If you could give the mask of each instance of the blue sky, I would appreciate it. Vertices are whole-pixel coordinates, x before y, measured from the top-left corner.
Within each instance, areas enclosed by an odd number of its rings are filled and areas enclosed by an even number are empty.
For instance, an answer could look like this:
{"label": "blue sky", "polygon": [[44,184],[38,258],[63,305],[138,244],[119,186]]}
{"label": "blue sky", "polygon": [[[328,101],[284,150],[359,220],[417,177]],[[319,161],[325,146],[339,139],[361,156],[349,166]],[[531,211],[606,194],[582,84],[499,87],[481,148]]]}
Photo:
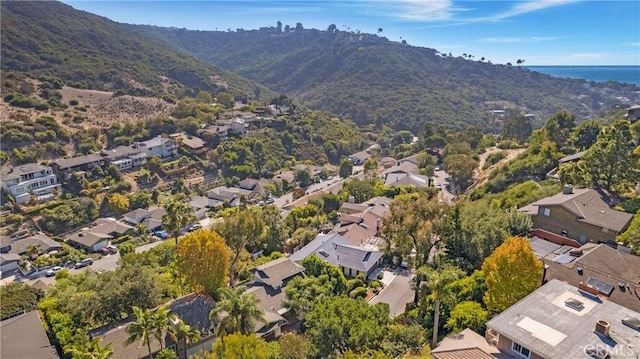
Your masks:
{"label": "blue sky", "polygon": [[409,44],[434,48],[442,52],[458,55],[465,53],[497,63],[515,62],[518,58],[525,59],[525,65],[640,65],[640,1],[613,0],[603,1],[581,0],[468,1],[446,0],[349,0],[299,1],[295,0],[227,1],[63,1],[75,8],[103,16],[118,22],[167,26],[199,30],[254,29],[265,26],[274,26],[278,20],[293,27],[300,21],[305,28],[325,29],[331,24],[336,24],[338,29],[376,33],[379,27],[383,29],[382,35],[394,41],[406,40]]}

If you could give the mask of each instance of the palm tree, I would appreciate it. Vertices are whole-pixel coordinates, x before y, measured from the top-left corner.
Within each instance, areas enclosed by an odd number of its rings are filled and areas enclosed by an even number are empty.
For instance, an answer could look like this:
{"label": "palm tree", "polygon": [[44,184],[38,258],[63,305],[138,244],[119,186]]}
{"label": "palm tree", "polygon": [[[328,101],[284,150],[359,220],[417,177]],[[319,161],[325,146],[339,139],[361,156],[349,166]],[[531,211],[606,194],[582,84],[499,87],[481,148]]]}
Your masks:
{"label": "palm tree", "polygon": [[166,210],[166,214],[162,218],[162,224],[163,228],[171,233],[174,237],[177,245],[180,229],[186,226],[195,220],[192,208],[184,202],[172,199],[164,205],[164,209]]}
{"label": "palm tree", "polygon": [[26,253],[28,257],[32,260],[36,260],[39,255],[41,248],[40,244],[33,244],[28,246],[27,245]]}
{"label": "palm tree", "polygon": [[171,312],[168,307],[160,307],[153,313],[152,318],[153,330],[152,334],[159,342],[160,349],[164,348],[163,347],[164,339],[167,335],[175,342],[177,341],[177,337],[172,322],[177,319],[177,315]]}
{"label": "palm tree", "polygon": [[432,342],[432,347],[435,348],[437,344],[439,323],[440,305],[442,301],[451,304],[456,300],[449,288],[449,284],[463,277],[464,273],[460,268],[447,264],[440,268],[436,269],[429,267],[422,267],[418,269],[418,275],[425,277],[424,283],[426,284],[426,288],[430,290],[432,298],[435,300],[434,313],[433,335]]}
{"label": "palm tree", "polygon": [[248,335],[254,332],[256,323],[261,322],[266,323],[263,310],[258,306],[259,300],[252,294],[243,295],[246,288],[242,285],[234,289],[230,288],[224,288],[220,290],[220,297],[221,299],[211,311],[209,314],[209,319],[217,324],[217,335],[221,337],[227,334],[238,332],[245,335]]}
{"label": "palm tree", "polygon": [[187,324],[183,320],[179,319],[174,325],[174,333],[177,339],[178,345],[185,346],[185,347],[191,344],[200,340],[200,332],[195,328]]}
{"label": "palm tree", "polygon": [[70,355],[74,359],[107,359],[111,357],[114,352],[112,347],[112,343],[108,343],[104,346],[100,345],[102,338],[92,338],[87,340],[86,334],[83,333],[78,336],[84,338],[74,343],[64,346],[64,352]]}
{"label": "palm tree", "polygon": [[149,358],[152,359],[151,343],[151,339],[154,335],[155,325],[153,312],[150,310],[143,310],[136,306],[132,307],[135,317],[136,315],[136,321],[131,323],[127,328],[126,331],[129,336],[125,342],[125,345],[129,345],[137,341],[139,341],[141,345],[146,345],[149,352]]}

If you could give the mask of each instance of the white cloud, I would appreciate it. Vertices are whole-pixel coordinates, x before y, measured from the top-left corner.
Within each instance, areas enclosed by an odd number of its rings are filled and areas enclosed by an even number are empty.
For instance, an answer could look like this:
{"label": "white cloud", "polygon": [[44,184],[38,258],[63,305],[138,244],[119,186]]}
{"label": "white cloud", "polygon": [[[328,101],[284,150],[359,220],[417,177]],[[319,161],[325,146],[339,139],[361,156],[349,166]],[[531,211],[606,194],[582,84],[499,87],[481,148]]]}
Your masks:
{"label": "white cloud", "polygon": [[621,44],[624,46],[637,47],[640,47],[640,42],[626,42]]}
{"label": "white cloud", "polygon": [[503,12],[480,19],[480,20],[493,21],[503,20],[511,17],[516,16],[530,12],[544,9],[568,4],[573,3],[580,0],[531,0],[533,1],[520,2],[516,3],[513,7]]}
{"label": "white cloud", "polygon": [[371,3],[376,4],[376,3],[390,7],[394,9],[393,14],[398,17],[403,19],[421,21],[439,21],[452,19],[455,12],[462,11],[463,9],[455,7],[452,0],[396,0],[386,2],[378,1],[374,1]]}
{"label": "white cloud", "polygon": [[506,37],[488,37],[479,39],[478,42],[487,43],[530,43],[548,41],[552,41],[558,39],[558,37],[552,36],[540,36],[522,37],[508,36]]}

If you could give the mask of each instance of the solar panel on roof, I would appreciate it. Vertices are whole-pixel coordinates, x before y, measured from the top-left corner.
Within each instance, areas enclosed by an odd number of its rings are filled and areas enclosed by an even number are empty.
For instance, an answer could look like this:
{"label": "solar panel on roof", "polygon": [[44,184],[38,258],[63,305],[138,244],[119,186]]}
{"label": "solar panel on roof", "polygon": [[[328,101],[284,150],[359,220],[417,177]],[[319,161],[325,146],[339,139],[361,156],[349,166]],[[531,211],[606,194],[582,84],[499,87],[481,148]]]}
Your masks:
{"label": "solar panel on roof", "polygon": [[610,284],[599,280],[598,279],[593,277],[589,277],[587,281],[587,284],[597,289],[601,293],[605,295],[609,296],[613,290],[614,286]]}

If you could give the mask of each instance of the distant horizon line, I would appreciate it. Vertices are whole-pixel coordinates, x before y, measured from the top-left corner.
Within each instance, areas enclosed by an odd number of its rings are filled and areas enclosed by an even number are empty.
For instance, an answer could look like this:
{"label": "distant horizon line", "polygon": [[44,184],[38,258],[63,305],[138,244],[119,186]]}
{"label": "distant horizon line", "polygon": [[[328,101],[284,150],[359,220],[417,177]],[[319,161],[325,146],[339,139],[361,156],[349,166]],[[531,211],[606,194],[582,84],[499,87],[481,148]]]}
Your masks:
{"label": "distant horizon line", "polygon": [[640,65],[520,65],[523,67],[640,67]]}

